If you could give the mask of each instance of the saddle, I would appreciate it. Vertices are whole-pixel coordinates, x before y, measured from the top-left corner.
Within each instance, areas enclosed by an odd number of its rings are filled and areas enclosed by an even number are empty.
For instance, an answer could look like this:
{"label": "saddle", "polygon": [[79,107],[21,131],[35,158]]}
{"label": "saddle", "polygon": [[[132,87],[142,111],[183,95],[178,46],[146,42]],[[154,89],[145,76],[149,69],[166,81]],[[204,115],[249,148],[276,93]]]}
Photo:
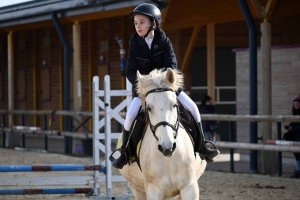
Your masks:
{"label": "saddle", "polygon": [[[147,120],[145,112],[140,108],[138,114],[132,124],[130,130],[131,136],[129,139],[129,144],[127,150],[128,150],[129,164],[135,162],[139,163],[139,154],[141,145],[143,141],[144,136],[148,126],[148,120]],[[193,115],[179,102],[178,101],[179,116],[179,120],[181,124],[188,134],[192,142],[194,148],[194,152],[199,152],[203,144],[204,140],[203,136],[198,127],[197,122]]]}

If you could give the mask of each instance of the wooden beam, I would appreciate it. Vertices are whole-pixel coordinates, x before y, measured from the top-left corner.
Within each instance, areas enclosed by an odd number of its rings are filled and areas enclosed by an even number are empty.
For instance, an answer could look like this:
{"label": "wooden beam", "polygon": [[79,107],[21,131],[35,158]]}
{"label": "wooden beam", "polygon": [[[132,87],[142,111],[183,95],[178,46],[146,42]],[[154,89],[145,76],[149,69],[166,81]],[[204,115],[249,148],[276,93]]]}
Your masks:
{"label": "wooden beam", "polygon": [[[40,69],[38,63],[39,58],[38,53],[38,47],[37,30],[35,30],[37,29],[33,30],[33,103],[34,101],[33,106],[34,110],[38,110],[40,107],[39,95],[40,87],[40,79],[38,78],[40,75]],[[34,126],[39,126],[39,122],[38,117],[37,115],[34,115]]]}
{"label": "wooden beam", "polygon": [[265,18],[270,19],[274,10],[276,3],[277,0],[268,0],[267,4],[266,2],[265,11]]}
{"label": "wooden beam", "polygon": [[[88,24],[88,56],[89,54],[88,61],[88,80],[89,86],[88,84],[89,92],[89,111],[92,111],[93,109],[93,84],[92,86],[93,81],[93,77],[95,74],[95,53],[96,55],[95,47],[94,36],[93,25],[93,21],[89,21]],[[93,125],[93,123],[91,119],[89,125],[90,130],[92,129]]]}
{"label": "wooden beam", "polygon": [[215,33],[214,24],[208,24],[207,27],[207,78],[208,94],[212,99],[213,103],[216,99],[215,98]]}
{"label": "wooden beam", "polygon": [[261,19],[265,18],[264,17],[264,6],[266,2],[266,0],[251,0],[252,8],[253,8],[255,12],[257,17]]}
{"label": "wooden beam", "polygon": [[76,110],[81,110],[82,102],[82,98],[81,74],[81,27],[79,23],[77,22],[76,21],[73,25],[73,72],[72,76],[73,76],[73,86],[73,109]]}
{"label": "wooden beam", "polygon": [[258,17],[258,18],[263,19],[269,19],[271,16],[273,12],[276,2],[276,0],[251,0],[252,6],[255,12]]}
{"label": "wooden beam", "polygon": [[161,28],[163,29],[164,24],[167,14],[168,16],[169,4],[167,4],[166,7],[162,12],[162,21]]}
{"label": "wooden beam", "polygon": [[[15,91],[14,88],[14,49],[13,37],[13,33],[14,32],[10,31],[7,37],[8,52],[8,58],[7,56],[8,62],[8,104],[8,108],[9,110],[13,110],[14,108],[15,97],[14,96]],[[8,147],[10,146],[10,140],[11,142],[10,135],[12,138],[15,136],[8,134],[7,135],[5,143],[5,146]],[[8,118],[8,123],[9,127],[12,127],[14,124],[13,119],[13,115],[9,115]],[[13,143],[12,145],[16,145],[14,143],[14,139],[13,141],[12,139]]]}
{"label": "wooden beam", "polygon": [[195,44],[199,34],[200,28],[200,26],[195,26],[191,37],[188,45],[187,50],[183,59],[182,65],[181,67],[181,71],[184,73],[186,70],[189,64],[191,55],[194,49]]}

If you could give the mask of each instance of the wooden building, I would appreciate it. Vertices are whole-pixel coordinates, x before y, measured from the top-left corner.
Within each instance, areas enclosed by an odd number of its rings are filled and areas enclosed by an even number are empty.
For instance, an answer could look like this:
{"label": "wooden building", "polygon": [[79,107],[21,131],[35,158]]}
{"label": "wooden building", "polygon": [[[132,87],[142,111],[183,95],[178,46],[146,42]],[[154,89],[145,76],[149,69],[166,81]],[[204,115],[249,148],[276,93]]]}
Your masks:
{"label": "wooden building", "polygon": [[[68,104],[70,110],[84,110],[91,111],[92,93],[92,77],[97,75],[101,78],[108,73],[111,77],[111,89],[120,89],[124,87],[124,80],[121,75],[119,45],[116,41],[116,36],[124,41],[124,47],[127,53],[129,39],[134,32],[129,17],[129,13],[144,0],[48,0],[40,1],[36,0],[29,2],[0,8],[0,109],[31,110],[64,110]],[[211,95],[216,102],[218,113],[223,114],[229,114],[244,113],[244,111],[238,111],[236,94],[237,84],[248,84],[236,81],[240,75],[236,69],[236,54],[233,50],[239,48],[247,48],[249,44],[249,31],[239,4],[239,0],[228,0],[224,1],[216,0],[151,0],[162,9],[163,21],[162,27],[173,44],[178,62],[178,66],[185,74],[185,90],[198,105],[205,93]],[[260,46],[260,24],[270,22],[272,29],[271,34],[272,46],[300,44],[300,0],[243,0],[249,7],[257,28],[257,45]],[[25,123],[29,126],[40,126],[42,119],[34,116],[28,116]],[[63,117],[52,122],[52,129],[64,129]],[[221,125],[221,140],[227,140],[227,124]],[[63,34],[66,39],[64,44],[54,20],[58,19]],[[10,123],[16,125],[20,124],[21,118],[13,118]],[[69,57],[65,58],[66,50],[66,45],[69,45]],[[64,101],[68,96],[64,92],[70,90],[69,102]],[[67,69],[65,59],[70,59],[70,67]],[[66,76],[70,83],[65,84]],[[115,103],[121,99],[114,99]]]}

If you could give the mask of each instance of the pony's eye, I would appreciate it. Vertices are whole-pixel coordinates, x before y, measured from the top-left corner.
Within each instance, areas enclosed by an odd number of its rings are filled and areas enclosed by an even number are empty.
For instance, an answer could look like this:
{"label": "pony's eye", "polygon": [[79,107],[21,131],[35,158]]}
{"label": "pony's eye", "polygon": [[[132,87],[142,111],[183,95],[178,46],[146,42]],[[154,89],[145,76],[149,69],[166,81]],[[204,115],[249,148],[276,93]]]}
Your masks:
{"label": "pony's eye", "polygon": [[177,104],[175,104],[174,103],[173,108],[176,108],[177,106]]}
{"label": "pony's eye", "polygon": [[147,107],[147,111],[150,112],[151,112],[151,108],[149,107]]}

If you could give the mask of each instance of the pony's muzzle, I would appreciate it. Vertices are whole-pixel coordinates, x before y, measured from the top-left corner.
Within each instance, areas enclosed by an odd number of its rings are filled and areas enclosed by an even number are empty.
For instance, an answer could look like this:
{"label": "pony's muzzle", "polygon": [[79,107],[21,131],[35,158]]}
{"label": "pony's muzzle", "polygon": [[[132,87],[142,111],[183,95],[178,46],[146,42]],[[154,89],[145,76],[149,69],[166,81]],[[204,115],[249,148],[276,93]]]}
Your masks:
{"label": "pony's muzzle", "polygon": [[173,149],[163,149],[161,145],[158,145],[158,149],[163,155],[167,157],[171,157],[176,148],[176,142],[174,142],[172,148]]}

